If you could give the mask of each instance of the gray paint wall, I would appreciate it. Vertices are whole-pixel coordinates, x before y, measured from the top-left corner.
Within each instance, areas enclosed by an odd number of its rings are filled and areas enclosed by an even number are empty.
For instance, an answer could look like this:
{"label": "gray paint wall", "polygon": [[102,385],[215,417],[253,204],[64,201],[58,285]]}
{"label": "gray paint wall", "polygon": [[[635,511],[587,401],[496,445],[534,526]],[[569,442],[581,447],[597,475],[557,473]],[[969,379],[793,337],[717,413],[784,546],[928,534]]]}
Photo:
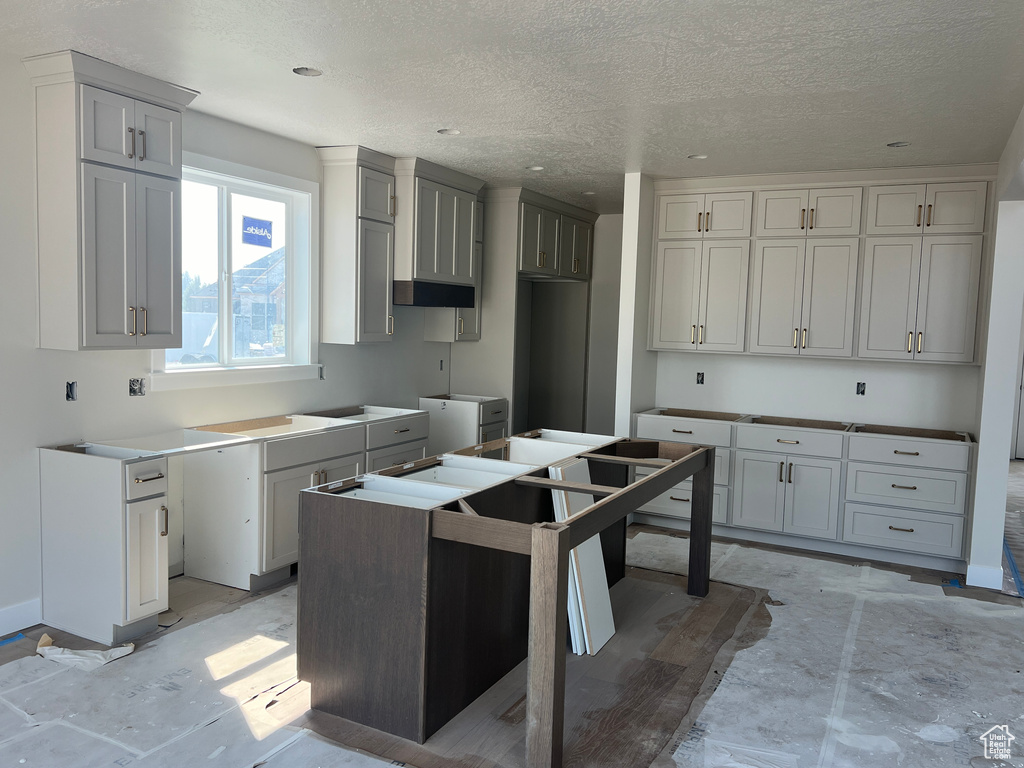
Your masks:
{"label": "gray paint wall", "polygon": [[588,363],[586,431],[598,434],[614,434],[616,351],[618,339],[619,297],[621,275],[623,215],[602,215],[595,224],[591,282],[590,329],[588,344]]}

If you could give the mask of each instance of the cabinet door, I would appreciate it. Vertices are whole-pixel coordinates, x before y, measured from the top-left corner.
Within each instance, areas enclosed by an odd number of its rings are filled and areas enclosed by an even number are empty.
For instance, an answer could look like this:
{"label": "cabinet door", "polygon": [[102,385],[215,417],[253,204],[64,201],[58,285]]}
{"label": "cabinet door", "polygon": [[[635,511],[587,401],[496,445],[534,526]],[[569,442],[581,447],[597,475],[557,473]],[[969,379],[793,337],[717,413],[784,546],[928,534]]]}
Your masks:
{"label": "cabinet door", "polygon": [[181,113],[170,109],[141,102],[135,102],[135,126],[137,146],[136,161],[136,169],[147,172],[177,179],[181,179]]}
{"label": "cabinet door", "polygon": [[807,239],[804,265],[803,300],[801,319],[800,355],[850,357],[853,351],[853,337],[859,246],[859,238]]}
{"label": "cabinet door", "polygon": [[804,281],[806,240],[800,239],[758,241],[754,258],[751,299],[751,330],[750,351],[767,353],[795,355],[799,353],[799,331]]}
{"label": "cabinet door", "polygon": [[301,490],[319,484],[318,463],[266,473],[264,477],[264,510],[262,530],[261,561],[261,573],[265,573],[298,561],[298,516],[299,494]]}
{"label": "cabinet door", "polygon": [[83,346],[87,348],[135,348],[138,327],[136,295],[136,238],[135,173],[86,163],[81,166],[82,175],[83,289]]}
{"label": "cabinet door", "polygon": [[453,282],[456,268],[458,233],[458,197],[454,190],[436,184],[437,215],[436,228],[436,259],[432,271],[418,274],[419,278],[432,278],[446,282]]}
{"label": "cabinet door", "polygon": [[590,255],[592,228],[588,223],[566,216],[561,216],[561,232],[558,263],[558,272],[560,276],[581,279],[589,279],[590,269]]}
{"label": "cabinet door", "polygon": [[351,456],[333,459],[322,462],[319,467],[320,474],[319,483],[331,483],[355,477],[365,470],[362,465],[362,456],[355,457]]}
{"label": "cabinet door", "polygon": [[695,195],[663,195],[658,198],[658,239],[673,239],[700,238],[703,232],[704,194]]}
{"label": "cabinet door", "polygon": [[807,231],[808,217],[808,190],[780,190],[760,192],[758,196],[758,212],[756,233],[758,237],[775,236],[795,237],[805,235]]}
{"label": "cabinet door", "polygon": [[[456,325],[454,337],[456,341],[479,341],[481,334],[481,317],[482,287],[478,281],[475,290],[475,300],[473,308],[456,308],[455,313],[455,319]],[[475,274],[479,275],[482,261],[482,243],[474,243]]]}
{"label": "cabinet door", "polygon": [[542,269],[546,273],[553,275],[557,274],[558,251],[560,226],[560,215],[542,209],[540,220],[540,253]]}
{"label": "cabinet door", "polygon": [[928,237],[924,238],[921,261],[920,282],[917,310],[917,334],[914,357],[918,360],[953,362],[973,362],[982,248],[982,235]]}
{"label": "cabinet door", "polygon": [[751,222],[752,192],[731,192],[729,193],[715,193],[705,195],[704,209],[705,213],[703,225],[705,238],[737,238],[750,236]]}
{"label": "cabinet door", "polygon": [[819,189],[810,191],[808,199],[808,210],[807,234],[822,236],[841,236],[858,235],[860,231],[862,204],[862,187],[851,188]]}
{"label": "cabinet door", "polygon": [[130,98],[98,89],[87,85],[82,85],[80,90],[81,140],[81,159],[127,168],[135,168],[138,143],[135,133],[135,101]]}
{"label": "cabinet door", "polygon": [[965,233],[981,233],[984,228],[984,223],[987,183],[983,182],[929,184],[927,188],[925,208],[925,224],[924,229],[926,234]]}
{"label": "cabinet door", "polygon": [[659,242],[653,272],[653,292],[651,306],[651,334],[650,345],[652,349],[675,350],[696,348],[700,284],[702,242],[698,241]]}
{"label": "cabinet door", "polygon": [[786,456],[779,454],[737,451],[732,525],[774,531],[782,531],[785,502],[785,484]]}
{"label": "cabinet door", "polygon": [[180,228],[180,180],[138,175],[136,179],[136,218],[138,346],[145,348],[176,348],[181,346],[181,249],[179,236]]}
{"label": "cabinet door", "polygon": [[360,166],[358,170],[358,206],[357,217],[367,218],[384,223],[393,224],[395,207],[395,179],[393,175],[388,174]]}
{"label": "cabinet door", "polygon": [[414,278],[435,277],[438,273],[439,248],[438,243],[439,212],[440,202],[439,198],[440,188],[438,184],[416,178],[415,247]]}
{"label": "cabinet door", "polygon": [[865,245],[866,251],[860,314],[859,357],[868,358],[913,359],[912,335],[916,326],[922,238],[867,238]]}
{"label": "cabinet door", "polygon": [[456,206],[454,236],[454,261],[452,282],[464,285],[473,285],[479,282],[474,257],[475,240],[474,235],[474,224],[476,200],[473,196],[463,192],[455,192],[454,197]]}
{"label": "cabinet door", "polygon": [[479,442],[480,444],[506,437],[507,435],[507,422],[501,422],[483,425],[479,426]]}
{"label": "cabinet door", "polygon": [[168,510],[166,496],[156,498],[132,502],[126,505],[125,545],[126,575],[126,590],[125,621],[129,622],[159,613],[168,608]]}
{"label": "cabinet door", "polygon": [[867,226],[867,235],[887,234],[892,235],[905,235],[920,234],[923,232],[926,185],[901,185],[869,187]]}
{"label": "cabinet door", "polygon": [[357,247],[358,253],[357,328],[357,342],[391,341],[393,331],[392,285],[394,268],[394,226],[360,218],[358,222]]}
{"label": "cabinet door", "polygon": [[750,241],[704,241],[702,259],[700,304],[698,320],[698,349],[708,351],[721,351],[740,352],[744,350],[748,284],[749,255]]}
{"label": "cabinet door", "polygon": [[838,534],[838,515],[841,462],[800,457],[787,457],[783,531],[790,533],[835,540]]}
{"label": "cabinet door", "polygon": [[524,203],[521,207],[521,221],[519,271],[524,272],[542,272],[540,252],[541,221],[542,211],[537,207]]}

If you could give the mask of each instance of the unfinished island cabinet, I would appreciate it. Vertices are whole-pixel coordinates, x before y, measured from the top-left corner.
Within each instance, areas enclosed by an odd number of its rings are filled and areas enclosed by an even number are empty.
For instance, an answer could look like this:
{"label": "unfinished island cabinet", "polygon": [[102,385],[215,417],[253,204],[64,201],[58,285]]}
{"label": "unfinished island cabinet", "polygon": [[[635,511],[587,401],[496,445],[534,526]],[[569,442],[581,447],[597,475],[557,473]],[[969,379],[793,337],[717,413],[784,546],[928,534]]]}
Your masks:
{"label": "unfinished island cabinet", "polygon": [[858,238],[758,240],[753,263],[749,352],[810,356],[851,357],[853,352],[855,299],[857,284],[859,244]]}
{"label": "unfinished island cabinet", "polygon": [[181,113],[197,93],[137,74],[75,52],[68,51],[24,60],[36,90],[36,174],[38,206],[37,240],[39,271],[39,346],[64,350],[172,348],[181,344],[181,246],[180,239]]}
{"label": "unfinished island cabinet", "polygon": [[923,184],[872,186],[868,191],[867,235],[918,235],[980,233],[984,231],[987,190],[987,182],[953,182]]}
{"label": "unfinished island cabinet", "polygon": [[393,283],[395,272],[395,231],[394,218],[395,194],[394,159],[361,147],[321,147],[318,151],[323,169],[323,248],[321,288],[323,294],[320,339],[323,343],[353,344],[391,341],[394,332]]}
{"label": "unfinished island cabinet", "polygon": [[859,187],[807,189],[762,191],[758,193],[757,217],[755,231],[757,237],[848,236],[860,234],[863,189]]}
{"label": "unfinished island cabinet", "polygon": [[43,583],[42,616],[46,624],[106,645],[114,645],[157,628],[157,615],[168,607],[168,548],[167,459],[142,457],[135,451],[85,443],[40,450],[40,483]]}
{"label": "unfinished island cabinet", "polygon": [[430,435],[428,453],[435,455],[507,436],[508,432],[508,400],[503,398],[452,393],[419,398],[419,407],[430,415]]}
{"label": "unfinished island cabinet", "polygon": [[974,356],[982,250],[982,235],[951,235],[929,237],[867,238],[860,316],[859,357],[899,359],[933,362],[973,362]]}
{"label": "unfinished island cabinet", "polygon": [[743,352],[745,343],[750,240],[658,242],[654,268],[652,272],[651,335],[648,346],[654,350],[678,350]]}

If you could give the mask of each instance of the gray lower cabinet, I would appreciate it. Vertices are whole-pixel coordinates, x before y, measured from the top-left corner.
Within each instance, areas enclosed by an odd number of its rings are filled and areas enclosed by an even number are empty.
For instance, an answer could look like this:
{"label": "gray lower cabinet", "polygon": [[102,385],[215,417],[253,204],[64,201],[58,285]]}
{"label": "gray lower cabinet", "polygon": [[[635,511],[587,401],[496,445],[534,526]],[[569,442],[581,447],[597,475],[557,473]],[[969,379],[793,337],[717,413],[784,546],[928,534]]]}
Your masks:
{"label": "gray lower cabinet", "polygon": [[736,451],[735,505],[732,525],[830,539],[837,538],[841,461],[782,454]]}

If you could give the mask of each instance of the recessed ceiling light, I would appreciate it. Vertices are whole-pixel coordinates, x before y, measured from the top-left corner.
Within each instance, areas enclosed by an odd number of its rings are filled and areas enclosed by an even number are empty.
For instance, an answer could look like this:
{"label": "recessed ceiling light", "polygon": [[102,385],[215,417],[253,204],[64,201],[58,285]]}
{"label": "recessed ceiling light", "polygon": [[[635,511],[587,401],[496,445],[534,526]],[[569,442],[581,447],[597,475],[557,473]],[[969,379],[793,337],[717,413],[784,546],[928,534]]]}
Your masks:
{"label": "recessed ceiling light", "polygon": [[460,129],[450,128],[437,129],[437,133],[443,135],[447,136],[451,136],[460,135],[461,133]]}
{"label": "recessed ceiling light", "polygon": [[585,191],[581,193],[586,196],[592,196],[596,194],[594,191]]}
{"label": "recessed ceiling light", "polygon": [[906,147],[911,145],[911,142],[907,141],[897,141],[886,144],[886,146],[892,148],[901,148]]}
{"label": "recessed ceiling light", "polygon": [[540,171],[544,170],[544,166],[535,165],[534,166],[530,166],[526,167],[526,170],[533,171]]}
{"label": "recessed ceiling light", "polygon": [[699,160],[704,160],[709,157],[705,154],[692,154],[687,156],[688,159]]}
{"label": "recessed ceiling light", "polygon": [[297,67],[292,70],[295,74],[306,77],[317,77],[322,75],[322,71],[311,67]]}

